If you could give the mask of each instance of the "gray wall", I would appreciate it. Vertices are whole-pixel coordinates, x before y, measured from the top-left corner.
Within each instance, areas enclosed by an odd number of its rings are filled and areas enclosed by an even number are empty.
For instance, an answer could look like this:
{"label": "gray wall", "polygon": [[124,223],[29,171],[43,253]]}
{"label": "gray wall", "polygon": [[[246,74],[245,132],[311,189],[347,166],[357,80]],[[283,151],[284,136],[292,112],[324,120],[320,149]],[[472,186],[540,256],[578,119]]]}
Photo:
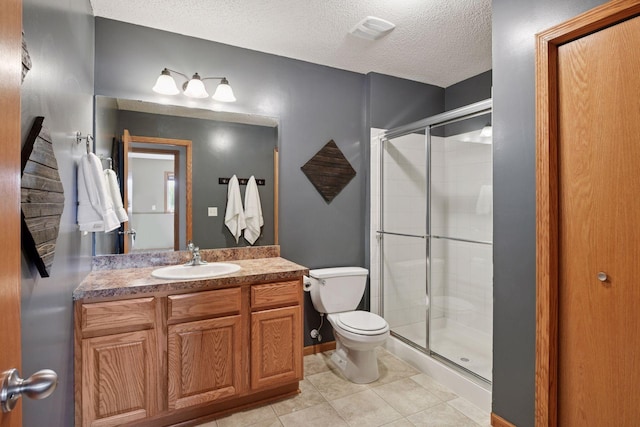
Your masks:
{"label": "gray wall", "polygon": [[[96,17],[96,60],[95,93],[99,95],[211,108],[211,101],[194,101],[181,96],[170,98],[157,95],[150,90],[161,70],[166,67],[189,74],[197,71],[202,75],[227,75],[239,102],[222,107],[230,111],[277,117],[280,157],[280,242],[282,256],[311,268],[352,265],[365,266],[365,194],[368,164],[369,131],[367,127],[365,86],[375,94],[371,99],[387,99],[395,105],[402,105],[400,110],[392,108],[372,116],[380,118],[380,125],[394,125],[420,118],[431,113],[429,107],[438,112],[442,111],[444,103],[443,89],[386,76],[380,77],[394,81],[395,87],[409,85],[406,89],[388,94],[383,84],[368,85],[363,75],[147,28]],[[299,168],[331,139],[335,141],[358,174],[331,203],[325,202]],[[305,303],[305,345],[312,343],[307,331],[318,326],[319,318],[307,296]],[[329,328],[323,329],[324,341],[331,339]],[[437,95],[435,103],[431,98]]]}
{"label": "gray wall", "polygon": [[428,117],[445,111],[445,89],[440,87],[407,80],[377,73],[370,73],[366,75],[367,97],[368,128],[390,129]]}
{"label": "gray wall", "polygon": [[450,86],[445,89],[445,111],[451,110],[468,105],[472,103],[491,98],[492,78],[492,70],[487,71]]}
{"label": "gray wall", "polygon": [[[265,186],[258,186],[265,221],[260,238],[256,241],[255,245],[269,245],[274,243],[274,233],[273,220],[274,216],[273,197],[274,182],[273,163],[273,150],[277,145],[277,129],[269,127],[191,118],[126,111],[120,111],[118,122],[119,133],[126,128],[134,135],[192,140],[193,148],[192,192],[193,196],[193,242],[201,248],[212,248],[249,246],[247,241],[242,238],[237,243],[224,224],[227,190],[227,185],[218,184],[218,177],[231,177],[234,173],[240,178],[249,178],[252,174],[257,178],[266,179]],[[207,217],[208,206],[218,207],[218,217]],[[241,194],[244,198],[245,186],[241,186]],[[187,243],[180,242],[185,248]]]}
{"label": "gray wall", "polygon": [[[190,74],[197,71],[202,75],[227,75],[239,102],[223,106],[231,111],[279,117],[280,178],[280,243],[283,256],[309,267],[348,265],[362,265],[364,258],[362,241],[363,183],[365,174],[361,166],[362,149],[361,104],[363,75],[233,47],[194,38],[105,19],[96,18],[96,61],[95,94],[156,102],[168,99],[152,92],[151,88],[164,66]],[[323,200],[299,168],[331,139],[335,141],[358,174],[330,205]],[[211,108],[212,100],[194,101],[181,95],[170,99],[172,103],[193,104]]]}
{"label": "gray wall", "polygon": [[539,32],[600,4],[602,0],[543,0],[532,2],[505,0],[493,0],[493,63],[494,83],[493,87],[494,111],[493,155],[494,167],[494,321],[493,412],[521,427],[534,426],[535,316],[535,124],[534,35]]}
{"label": "gray wall", "polygon": [[84,145],[76,146],[73,134],[78,130],[85,134],[92,132],[94,56],[94,21],[88,0],[23,0],[23,26],[33,65],[21,89],[23,143],[36,115],[45,116],[45,125],[51,130],[54,148],[65,193],[65,204],[50,278],[44,279],[22,258],[22,375],[27,376],[42,368],[53,368],[59,375],[59,387],[50,398],[40,401],[23,399],[23,426],[28,427],[44,426],[55,427],[73,426],[74,414],[73,375],[73,319],[71,293],[90,270],[91,250],[91,235],[81,236],[76,227],[76,165],[84,150]]}

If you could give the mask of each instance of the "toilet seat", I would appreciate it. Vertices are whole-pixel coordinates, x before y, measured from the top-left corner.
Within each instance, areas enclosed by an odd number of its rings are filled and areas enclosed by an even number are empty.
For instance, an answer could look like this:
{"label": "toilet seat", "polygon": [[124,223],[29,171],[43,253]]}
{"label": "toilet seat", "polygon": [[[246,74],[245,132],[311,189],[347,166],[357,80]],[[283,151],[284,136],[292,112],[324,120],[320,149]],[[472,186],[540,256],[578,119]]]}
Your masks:
{"label": "toilet seat", "polygon": [[336,327],[355,334],[362,335],[371,336],[384,334],[389,330],[389,326],[386,320],[376,314],[367,311],[357,310],[358,311],[353,311],[329,314],[331,323]]}

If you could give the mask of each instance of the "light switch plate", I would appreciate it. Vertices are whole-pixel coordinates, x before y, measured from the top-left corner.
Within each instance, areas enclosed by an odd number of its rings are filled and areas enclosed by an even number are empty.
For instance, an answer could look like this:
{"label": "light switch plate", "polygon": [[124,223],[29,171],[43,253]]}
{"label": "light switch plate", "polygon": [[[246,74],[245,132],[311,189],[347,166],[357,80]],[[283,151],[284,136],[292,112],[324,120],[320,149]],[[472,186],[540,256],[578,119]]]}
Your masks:
{"label": "light switch plate", "polygon": [[208,216],[210,217],[214,216],[212,217],[218,216],[218,208],[216,207],[208,207]]}

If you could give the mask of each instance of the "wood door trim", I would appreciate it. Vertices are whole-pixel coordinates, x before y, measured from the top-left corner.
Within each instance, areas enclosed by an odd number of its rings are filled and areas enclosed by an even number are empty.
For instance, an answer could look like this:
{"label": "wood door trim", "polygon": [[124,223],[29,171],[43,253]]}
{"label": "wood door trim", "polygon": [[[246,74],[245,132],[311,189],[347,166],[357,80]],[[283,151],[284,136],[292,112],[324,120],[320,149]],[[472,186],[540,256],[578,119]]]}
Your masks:
{"label": "wood door trim", "polygon": [[499,416],[494,413],[491,413],[491,426],[496,427],[516,427],[516,426],[503,418]]}
{"label": "wood door trim", "polygon": [[[0,269],[2,276],[0,283],[0,316],[4,330],[0,346],[0,372],[13,368],[21,370],[20,298],[20,231],[21,215],[20,202],[21,128],[20,87],[22,42],[21,38],[22,18],[22,2],[18,0],[10,0],[0,3],[0,55],[3,65],[0,69],[0,110],[2,114],[0,121],[0,145],[2,152],[0,159],[0,193],[2,197],[0,204],[0,239],[2,243],[2,250],[0,258]],[[17,427],[22,425],[22,413],[21,402],[11,413],[0,413],[0,425],[7,427]]]}
{"label": "wood door trim", "polygon": [[186,240],[188,241],[193,240],[192,209],[192,171],[193,167],[192,158],[192,140],[174,139],[154,137],[137,136],[131,135],[131,142],[136,143],[146,143],[179,146],[185,147],[186,155],[186,174],[187,178],[186,183],[186,209],[185,213],[186,217]]}
{"label": "wood door trim", "polygon": [[274,170],[273,196],[274,208],[274,246],[279,244],[279,184],[279,152],[277,146],[274,149],[274,162],[273,166]]}
{"label": "wood door trim", "polygon": [[557,51],[561,45],[636,16],[640,15],[640,0],[613,0],[536,35],[536,243],[536,334],[535,377],[535,427],[556,427],[557,423],[558,308],[558,245],[559,241],[558,218],[558,83]]}

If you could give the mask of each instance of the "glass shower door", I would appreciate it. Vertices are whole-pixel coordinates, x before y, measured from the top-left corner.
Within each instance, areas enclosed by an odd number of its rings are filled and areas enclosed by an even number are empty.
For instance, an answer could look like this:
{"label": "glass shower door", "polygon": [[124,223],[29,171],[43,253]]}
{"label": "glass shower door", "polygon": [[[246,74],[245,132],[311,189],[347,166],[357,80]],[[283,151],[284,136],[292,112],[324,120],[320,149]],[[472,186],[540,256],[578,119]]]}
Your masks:
{"label": "glass shower door", "polygon": [[427,297],[426,293],[427,265],[427,162],[426,139],[424,133],[414,133],[381,141],[381,212],[379,237],[381,245],[382,311],[383,316],[389,324],[392,334],[425,350],[427,349]]}
{"label": "glass shower door", "polygon": [[450,361],[487,381],[491,381],[493,292],[492,239],[492,161],[491,114],[485,114],[452,123],[431,127],[429,132],[430,142],[430,222],[428,231],[430,236],[429,325],[429,351]]}

